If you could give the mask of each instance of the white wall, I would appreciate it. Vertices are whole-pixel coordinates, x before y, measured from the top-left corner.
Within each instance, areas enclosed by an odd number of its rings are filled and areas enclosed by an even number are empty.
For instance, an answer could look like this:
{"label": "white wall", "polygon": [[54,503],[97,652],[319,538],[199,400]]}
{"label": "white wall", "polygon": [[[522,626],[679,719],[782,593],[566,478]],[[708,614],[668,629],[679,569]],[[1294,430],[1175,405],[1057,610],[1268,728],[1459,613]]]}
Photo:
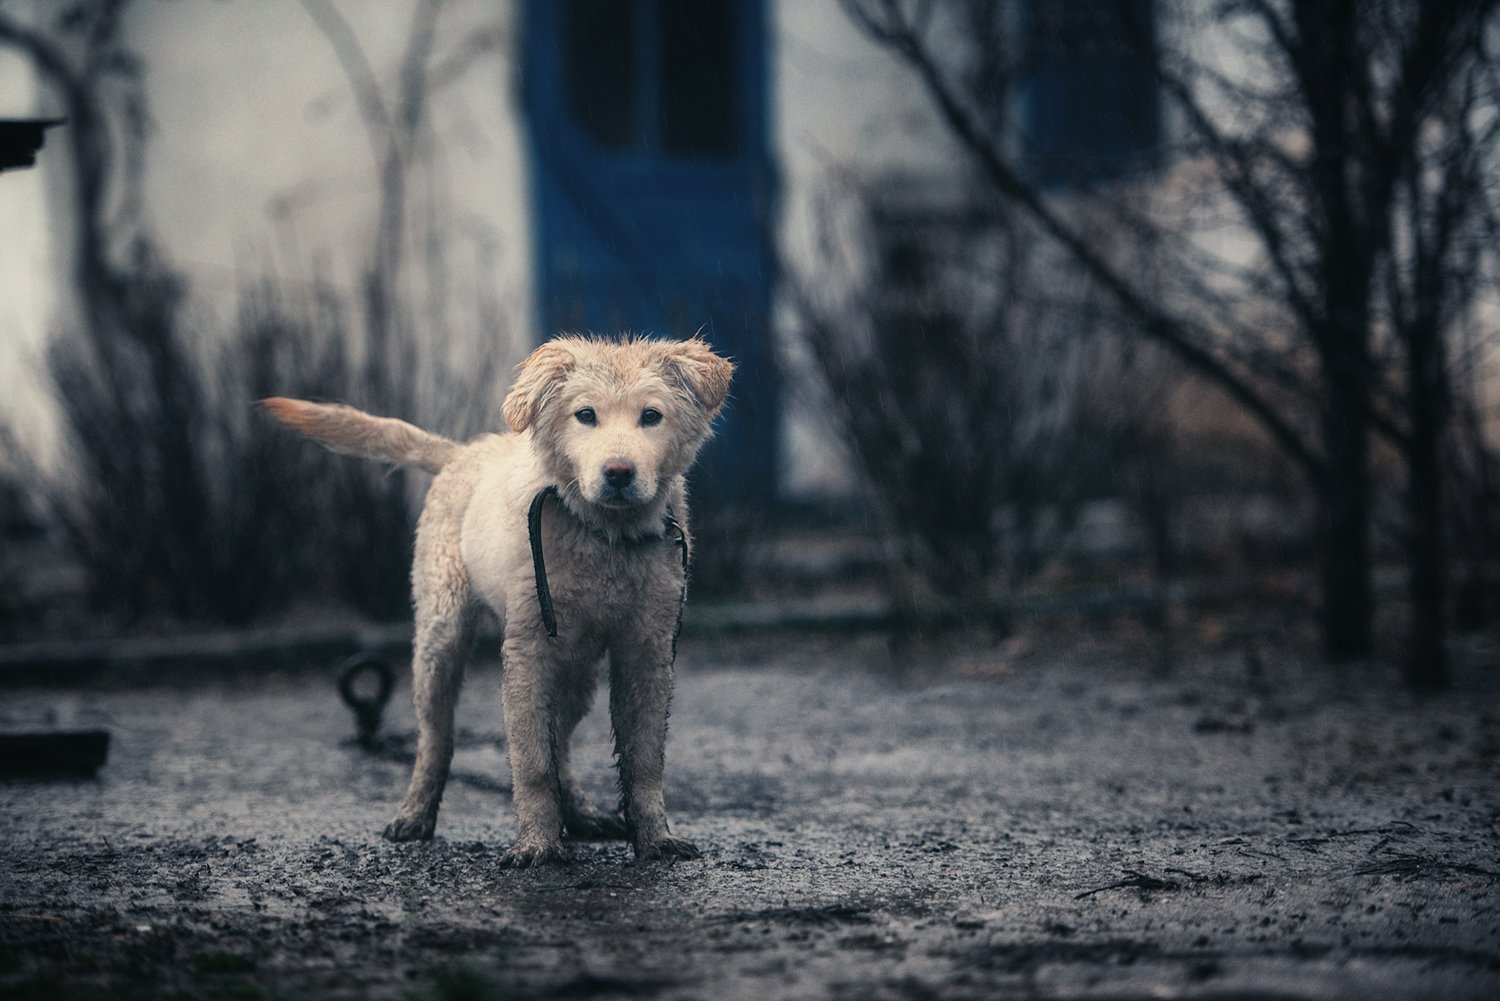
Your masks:
{"label": "white wall", "polygon": [[[365,261],[375,228],[375,160],[349,84],[331,46],[298,0],[143,0],[133,11],[131,44],[146,57],[152,124],[144,195],[153,229],[210,313],[231,316],[236,291],[268,269],[294,281],[311,265],[324,277],[351,283]],[[782,169],[783,217],[779,236],[791,267],[809,267],[809,204],[831,169],[938,168],[945,155],[914,82],[905,71],[860,38],[833,0],[772,0],[768,14],[773,41],[772,139]],[[455,279],[454,297],[470,296],[476,283],[489,282],[513,315],[497,349],[514,357],[532,337],[529,222],[513,48],[515,4],[489,0],[451,0],[443,10],[434,56],[441,63],[476,31],[499,30],[506,42],[434,97],[430,171],[440,184],[413,183],[414,198],[432,190],[442,196],[420,206],[454,238],[453,261],[472,265]],[[0,176],[0,362],[4,365],[3,408],[14,411],[35,389],[20,359],[40,345],[64,282],[43,209],[45,171]],[[391,92],[410,17],[411,0],[336,0],[385,87]],[[819,419],[793,400],[787,481],[798,492],[838,489],[840,466]],[[0,48],[0,94],[21,114],[36,107],[18,60]],[[473,266],[480,242],[499,247],[499,274],[478,274]]]}
{"label": "white wall", "polygon": [[[0,173],[0,402],[5,412],[13,416],[13,425],[33,446],[47,439],[50,421],[45,393],[41,391],[36,371],[57,288],[44,173],[34,168]],[[36,107],[36,87],[29,66],[6,49],[0,48],[0,118],[32,118]],[[57,147],[56,129],[47,144],[49,154]],[[0,442],[0,463],[5,463],[4,442]]]}
{"label": "white wall", "polygon": [[[178,0],[141,6],[136,45],[151,56],[150,100],[159,131],[152,145],[147,194],[160,235],[206,297],[221,300],[272,262],[284,278],[313,263],[346,281],[364,266],[375,230],[376,159],[347,78],[329,42],[297,0]],[[500,274],[461,274],[461,282],[491,282],[516,309],[517,324],[525,317],[530,292],[523,156],[512,96],[511,5],[487,0],[453,0],[441,11],[433,63],[444,63],[477,31],[502,32],[506,42],[432,95],[431,136],[411,187],[412,209],[452,235],[454,262],[472,261],[474,240],[497,241],[503,257]],[[410,2],[339,2],[387,96],[393,94],[410,17]]]}

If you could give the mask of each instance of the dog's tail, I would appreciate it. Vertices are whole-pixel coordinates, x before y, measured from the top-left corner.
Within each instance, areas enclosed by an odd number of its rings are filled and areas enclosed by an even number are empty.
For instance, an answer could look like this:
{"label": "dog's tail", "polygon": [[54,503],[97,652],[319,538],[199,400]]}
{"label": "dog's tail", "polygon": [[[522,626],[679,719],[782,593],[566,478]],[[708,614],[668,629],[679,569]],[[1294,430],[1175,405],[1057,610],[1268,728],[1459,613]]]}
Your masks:
{"label": "dog's tail", "polygon": [[407,465],[413,465],[433,473],[438,472],[461,447],[456,441],[424,431],[399,419],[377,417],[345,405],[316,403],[279,397],[260,399],[259,406],[278,422],[321,443],[331,451],[371,459],[384,459]]}

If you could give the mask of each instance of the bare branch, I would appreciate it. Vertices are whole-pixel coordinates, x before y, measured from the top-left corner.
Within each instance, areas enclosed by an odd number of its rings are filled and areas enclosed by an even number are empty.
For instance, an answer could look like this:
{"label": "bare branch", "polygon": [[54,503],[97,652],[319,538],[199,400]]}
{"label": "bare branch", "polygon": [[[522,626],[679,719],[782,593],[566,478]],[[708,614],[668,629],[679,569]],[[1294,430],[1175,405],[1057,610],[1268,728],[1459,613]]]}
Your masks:
{"label": "bare branch", "polygon": [[479,61],[485,57],[504,50],[510,36],[502,27],[492,26],[478,29],[467,34],[452,51],[434,64],[430,72],[429,88],[433,90],[439,90],[457,81]]}
{"label": "bare branch", "polygon": [[[1227,137],[1205,111],[1188,85],[1180,77],[1162,68],[1158,78],[1181,109],[1189,125],[1204,143],[1248,221],[1259,235],[1269,260],[1282,280],[1287,298],[1304,323],[1310,326],[1319,322],[1319,311],[1310,288],[1314,283],[1304,264],[1293,259],[1291,247],[1292,237],[1287,231],[1287,216],[1292,215],[1291,225],[1305,231],[1312,223],[1302,213],[1290,212],[1286,199],[1266,190],[1255,177],[1255,165],[1274,146],[1266,141],[1250,143]],[[1300,174],[1295,163],[1280,158],[1272,160],[1287,178],[1296,179]]]}
{"label": "bare branch", "polygon": [[884,0],[880,19],[852,0],[844,0],[845,7],[870,37],[895,51],[915,70],[949,128],[971,154],[996,190],[1029,214],[1051,238],[1065,248],[1088,276],[1097,282],[1138,324],[1142,334],[1165,347],[1187,366],[1214,381],[1261,424],[1311,478],[1320,475],[1320,459],[1303,439],[1299,430],[1285,419],[1261,392],[1234,372],[1193,334],[1193,325],[1160,307],[1119,273],[1084,237],[1062,219],[1014,169],[965,106],[910,23],[902,18],[895,0]]}
{"label": "bare branch", "polygon": [[351,26],[331,0],[301,0],[302,5],[330,44],[345,73],[355,97],[361,120],[366,130],[373,157],[379,162],[385,155],[387,139],[393,125],[385,105],[378,80]]}

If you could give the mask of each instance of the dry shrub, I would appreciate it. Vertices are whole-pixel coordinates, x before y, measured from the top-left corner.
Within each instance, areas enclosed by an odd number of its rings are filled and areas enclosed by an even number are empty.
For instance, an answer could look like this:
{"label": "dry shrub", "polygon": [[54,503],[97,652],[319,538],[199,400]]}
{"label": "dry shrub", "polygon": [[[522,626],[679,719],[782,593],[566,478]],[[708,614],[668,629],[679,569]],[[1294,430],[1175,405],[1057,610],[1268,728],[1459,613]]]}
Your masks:
{"label": "dry shrub", "polygon": [[[815,370],[821,399],[849,450],[863,494],[882,518],[900,570],[893,581],[899,606],[919,618],[936,612],[980,615],[1037,572],[1063,544],[1084,502],[1119,488],[1123,471],[1159,458],[1160,437],[1146,423],[1149,407],[1128,406],[1113,386],[1124,360],[1102,337],[1104,323],[1084,294],[1058,285],[1059,273],[1033,255],[1029,233],[948,194],[934,204],[927,193],[890,182],[857,190],[852,222],[843,205],[824,204],[819,293],[793,282],[803,344]],[[853,260],[846,247],[874,247],[873,260]]]}
{"label": "dry shrub", "polygon": [[74,556],[84,569],[94,603],[131,621],[150,617],[241,624],[310,598],[334,600],[375,618],[401,617],[407,609],[416,474],[334,457],[260,419],[253,401],[268,394],[347,400],[370,410],[437,422],[457,434],[473,431],[494,411],[494,361],[430,363],[423,379],[394,359],[361,357],[362,338],[342,297],[326,284],[292,295],[272,281],[243,290],[236,320],[226,333],[192,321],[182,283],[143,245],[136,256],[123,308],[106,329],[70,328],[53,339],[47,360],[64,426],[62,470],[39,484]]}

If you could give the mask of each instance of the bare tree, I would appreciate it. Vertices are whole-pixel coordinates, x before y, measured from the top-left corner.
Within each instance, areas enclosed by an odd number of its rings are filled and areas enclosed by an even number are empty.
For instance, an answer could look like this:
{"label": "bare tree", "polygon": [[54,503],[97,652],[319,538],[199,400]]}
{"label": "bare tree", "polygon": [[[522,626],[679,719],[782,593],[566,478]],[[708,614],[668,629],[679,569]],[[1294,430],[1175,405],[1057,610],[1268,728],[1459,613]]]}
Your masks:
{"label": "bare tree", "polygon": [[[1494,0],[1438,4],[1407,0],[1251,0],[1210,6],[1160,4],[1158,24],[1144,17],[1151,4],[1119,2],[1093,10],[1148,65],[1182,124],[1180,162],[1200,164],[1210,196],[1254,241],[1250,261],[1216,259],[1190,238],[1193,220],[1137,211],[1094,190],[1063,197],[1035,182],[1017,128],[991,109],[995,72],[974,73],[987,59],[970,44],[984,33],[952,30],[947,13],[1005,32],[1011,5],[997,0],[946,5],[900,0],[844,0],[845,10],[865,34],[913,68],[948,129],[997,196],[1023,213],[1109,297],[1138,335],[1161,345],[1240,404],[1305,474],[1318,500],[1324,648],[1332,659],[1359,658],[1372,652],[1371,433],[1382,435],[1407,454],[1411,471],[1412,579],[1417,635],[1406,679],[1419,688],[1445,684],[1440,579],[1444,576],[1439,516],[1442,469],[1431,446],[1443,437],[1448,332],[1473,301],[1474,220],[1491,217],[1477,202],[1491,195],[1477,181],[1495,160]],[[1138,238],[1133,255],[1150,254],[1155,272],[1178,276],[1169,296],[1142,283],[1140,267],[1101,251],[1078,221],[1078,204],[1100,209]],[[1208,30],[1234,41],[1250,72],[1217,65],[1200,46]],[[1026,75],[1024,44],[1004,47],[1019,54],[1000,74],[1014,85]],[[1285,338],[1257,326],[1269,316],[1284,326]],[[1405,357],[1388,349],[1394,338],[1406,346]]]}
{"label": "bare tree", "polygon": [[394,405],[403,404],[401,382],[385,384],[391,371],[408,375],[415,363],[415,357],[388,357],[392,351],[410,347],[409,338],[398,338],[391,328],[398,316],[399,283],[407,237],[408,187],[429,108],[428,89],[430,63],[443,0],[421,0],[415,5],[402,58],[394,101],[388,101],[377,74],[354,31],[332,0],[301,0],[304,8],[330,43],[349,82],[377,166],[379,199],[373,249],[364,282],[368,343],[365,370],[368,391]]}
{"label": "bare tree", "polygon": [[1049,263],[1027,252],[1035,234],[1026,222],[997,212],[985,194],[899,175],[839,178],[817,207],[816,283],[791,272],[783,280],[816,380],[821,410],[832,417],[892,549],[892,596],[902,622],[916,625],[951,615],[1001,626],[1013,592],[1059,555],[1086,501],[1106,494],[1138,466],[1152,466],[1162,480],[1166,453],[1143,411],[1101,376],[1132,370],[1139,380],[1150,366],[1124,363],[1117,345],[1104,342],[1101,311],[1085,296],[1059,293]]}
{"label": "bare tree", "polygon": [[1494,250],[1500,227],[1494,180],[1500,165],[1500,65],[1484,49],[1497,44],[1493,25],[1480,25],[1470,34],[1461,35],[1445,58],[1455,63],[1450,84],[1432,88],[1430,113],[1412,127],[1412,153],[1398,161],[1392,208],[1392,247],[1380,266],[1383,315],[1399,347],[1405,377],[1395,440],[1406,457],[1410,591],[1413,620],[1410,682],[1432,688],[1446,680],[1445,627],[1449,587],[1446,512],[1453,506],[1452,488],[1465,486],[1464,458],[1452,452],[1466,439],[1482,453],[1487,448],[1481,433],[1467,438],[1462,427],[1454,428],[1455,410],[1471,410],[1473,401],[1456,400],[1466,372],[1477,360],[1464,357],[1459,334],[1479,303],[1496,290]]}
{"label": "bare tree", "polygon": [[[433,98],[481,60],[495,55],[506,39],[499,27],[488,24],[465,34],[439,57],[440,27],[446,0],[420,0],[414,5],[392,83],[387,82],[360,42],[356,29],[333,0],[301,0],[303,8],[329,43],[349,85],[359,119],[367,135],[376,176],[377,198],[372,246],[363,281],[367,343],[364,370],[365,392],[384,405],[409,413],[417,401],[415,371],[419,366],[418,343],[447,334],[444,309],[429,310],[426,318],[432,328],[420,336],[408,327],[417,319],[409,290],[413,276],[409,252],[413,231],[413,187],[424,164],[430,173],[437,144],[432,131]],[[440,285],[445,268],[440,225],[427,221],[429,249],[421,279],[430,286]],[[440,298],[444,289],[428,287],[429,298]]]}

